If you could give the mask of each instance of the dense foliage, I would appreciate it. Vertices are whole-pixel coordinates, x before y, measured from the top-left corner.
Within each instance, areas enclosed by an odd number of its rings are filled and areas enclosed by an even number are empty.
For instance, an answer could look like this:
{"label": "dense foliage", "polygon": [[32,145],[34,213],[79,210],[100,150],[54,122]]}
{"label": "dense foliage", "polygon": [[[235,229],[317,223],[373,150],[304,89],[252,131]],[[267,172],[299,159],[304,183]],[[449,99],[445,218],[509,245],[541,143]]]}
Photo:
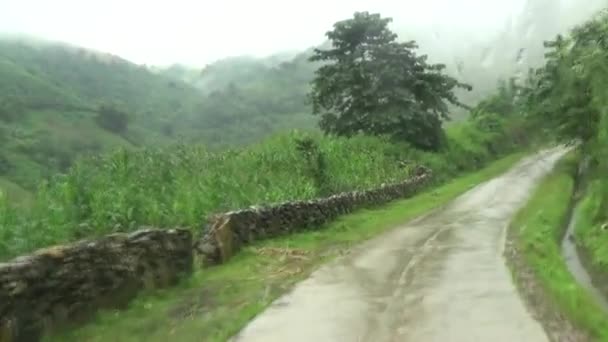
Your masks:
{"label": "dense foliage", "polygon": [[134,151],[120,150],[110,154],[83,160],[41,187],[32,202],[30,211],[12,209],[6,199],[0,201],[0,256],[10,256],[50,244],[112,232],[133,230],[141,225],[170,226],[185,226],[200,230],[203,217],[213,212],[259,204],[277,202],[292,199],[306,199],[337,192],[371,187],[408,177],[408,167],[420,162],[433,169],[438,183],[461,172],[475,169],[499,155],[517,148],[517,141],[511,137],[515,128],[505,124],[500,132],[485,132],[478,129],[472,122],[453,126],[448,130],[446,147],[441,153],[420,151],[404,143],[395,143],[383,138],[360,136],[349,138],[332,138],[308,133],[296,132],[280,135],[248,148],[221,152],[212,152],[201,146],[183,145]]}
{"label": "dense foliage", "polygon": [[608,84],[608,37],[608,12],[602,11],[585,23],[574,28],[568,36],[559,35],[553,40],[545,43],[547,60],[545,65],[532,73],[530,78],[533,85],[525,94],[529,110],[535,120],[554,132],[557,138],[568,143],[578,143],[591,164],[591,168],[602,178],[597,178],[595,194],[598,203],[594,214],[596,222],[608,219],[608,183],[603,177],[608,169],[608,98],[606,91]]}
{"label": "dense foliage", "polygon": [[[178,140],[204,144],[213,149],[251,144],[273,133],[293,128],[314,129],[317,121],[311,114],[311,105],[305,100],[315,71],[322,62],[310,63],[307,59],[314,54],[313,48],[296,54],[275,55],[266,58],[234,57],[215,62],[201,69],[178,66],[162,69],[136,65],[116,56],[60,44],[25,39],[0,42],[0,186],[13,196],[34,190],[39,181],[67,168],[78,156],[106,152],[121,147],[129,149],[140,146],[161,145]],[[473,105],[494,86],[495,78],[506,72],[497,65],[487,65],[485,61],[491,59],[506,66],[511,65],[512,57],[508,52],[521,44],[520,37],[525,27],[520,27],[514,35],[498,37],[501,47],[480,45],[458,48],[460,56],[454,61],[455,50],[436,45],[448,43],[438,41],[428,32],[400,32],[400,37],[419,38],[425,51],[433,52],[434,60],[449,62],[447,72],[478,86],[472,93],[460,88],[454,90],[465,103]],[[111,106],[126,115],[104,118],[99,115],[100,106]],[[530,11],[532,19],[547,11],[546,6],[534,6],[538,10]],[[450,111],[458,118],[466,118],[466,110],[458,111],[450,104]],[[434,135],[418,135],[427,143],[434,140],[441,131],[436,130]],[[416,125],[394,125],[412,135]],[[525,66],[527,62],[519,60],[517,67]],[[529,58],[531,50],[528,43],[525,47]],[[450,51],[450,55],[440,55],[442,50]],[[330,43],[318,48],[331,49]]]}
{"label": "dense foliage", "polygon": [[[569,272],[559,251],[561,239],[573,239],[587,272],[591,275],[593,288],[606,295],[605,277],[608,267],[608,181],[606,177],[608,166],[608,73],[608,12],[604,10],[582,24],[575,27],[566,35],[558,35],[544,44],[546,61],[543,66],[530,72],[525,85],[517,87],[516,98],[529,115],[529,120],[540,126],[560,143],[576,145],[579,150],[566,157],[544,184],[521,216],[525,221],[519,232],[523,252],[548,294],[568,318],[592,340],[605,341],[608,335],[605,322],[606,317],[598,299],[580,279]],[[564,238],[564,218],[572,220],[573,234],[567,233]],[[567,206],[573,199],[575,206],[573,215]]]}
{"label": "dense foliage", "polygon": [[[316,51],[309,63],[309,53],[264,65],[249,61],[242,64],[263,77],[215,83],[206,78],[227,72],[222,63],[206,68],[202,75],[194,76],[174,68],[157,74],[110,56],[89,55],[86,51],[73,52],[67,48],[12,46],[14,56],[0,54],[0,71],[13,76],[15,83],[0,80],[0,87],[8,88],[0,122],[0,140],[11,134],[11,143],[0,151],[0,186],[6,187],[6,178],[21,184],[64,170],[43,182],[26,207],[14,207],[6,196],[0,196],[0,257],[8,257],[47,245],[119,231],[131,231],[145,224],[163,227],[184,226],[199,230],[203,218],[210,213],[252,205],[323,196],[338,192],[372,187],[409,177],[408,166],[421,163],[432,169],[438,183],[465,171],[479,168],[486,162],[527,143],[527,122],[523,120],[520,97],[511,85],[500,88],[498,94],[475,107],[470,120],[449,127],[446,134],[440,123],[448,114],[447,103],[461,105],[452,91],[457,87],[468,87],[443,74],[443,64],[426,64],[426,57],[414,54],[415,43],[398,43],[386,26],[389,20],[365,13],[357,13],[355,19],[339,22],[329,34],[334,49]],[[284,133],[245,148],[214,149],[218,144],[245,143],[277,130],[295,126],[308,127],[312,116],[305,113],[306,80],[312,81],[314,110],[344,109],[333,117],[326,112],[321,122],[324,129],[347,137],[323,136],[316,131]],[[138,87],[145,87],[150,82],[151,97],[160,91],[159,99],[148,99]],[[198,91],[179,80],[186,78],[194,84],[206,80]],[[154,105],[156,100],[175,108],[175,113]],[[184,138],[181,144],[163,144],[178,135]],[[73,164],[76,151],[91,155]],[[42,166],[53,166],[45,175],[39,174]],[[307,70],[319,67],[316,80]],[[78,74],[64,70],[75,63]],[[51,56],[49,63],[40,62],[47,53]],[[195,144],[210,138],[215,144]],[[39,134],[47,129],[54,134]]]}
{"label": "dense foliage", "polygon": [[[538,90],[529,98],[537,118],[553,130],[562,141],[579,143],[582,156],[583,176],[581,183],[584,191],[584,196],[580,203],[575,238],[578,245],[584,250],[593,274],[605,275],[608,267],[608,236],[605,231],[608,224],[608,152],[608,66],[608,10],[604,10],[596,15],[593,19],[573,29],[568,36],[559,36],[546,44],[548,49],[546,65],[537,71]],[[600,282],[597,287],[602,291],[607,290]],[[597,335],[601,330],[596,329],[592,332]]]}
{"label": "dense foliage", "polygon": [[448,119],[448,103],[459,106],[463,106],[454,94],[454,88],[471,88],[444,73],[445,64],[428,64],[426,55],[418,56],[414,50],[417,46],[415,42],[397,42],[397,35],[388,28],[391,19],[366,12],[356,12],[353,18],[336,23],[333,30],[326,34],[332,45],[329,49],[316,49],[310,60],[325,63],[317,70],[311,93],[314,113],[321,114],[320,126],[327,133],[349,136],[362,132],[377,135],[388,135],[410,143],[419,148],[435,150],[440,147],[443,134],[441,127],[443,120]]}

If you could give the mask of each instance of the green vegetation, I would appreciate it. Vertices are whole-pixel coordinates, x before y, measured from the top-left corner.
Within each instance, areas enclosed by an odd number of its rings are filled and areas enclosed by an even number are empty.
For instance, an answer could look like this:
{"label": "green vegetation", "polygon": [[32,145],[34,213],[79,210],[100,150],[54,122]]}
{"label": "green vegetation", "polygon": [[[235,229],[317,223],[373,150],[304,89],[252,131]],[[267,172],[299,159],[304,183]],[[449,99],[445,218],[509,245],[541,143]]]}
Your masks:
{"label": "green vegetation", "polygon": [[[312,59],[322,60],[311,92],[315,108],[340,109],[335,102],[324,102],[324,98],[344,94],[359,96],[355,86],[364,86],[366,104],[358,104],[355,114],[362,118],[373,118],[350,130],[338,132],[347,137],[324,136],[314,131],[279,134],[251,146],[219,151],[184,139],[183,143],[137,147],[163,141],[163,134],[178,134],[160,123],[180,117],[178,122],[202,137],[219,140],[228,135],[227,127],[238,130],[252,122],[240,120],[247,111],[252,121],[267,116],[263,113],[278,113],[294,118],[290,111],[303,110],[294,99],[303,97],[309,86],[302,87],[308,69],[319,66],[301,55],[287,62],[279,62],[278,69],[254,68],[255,72],[275,74],[268,89],[277,92],[262,94],[265,83],[253,82],[219,84],[205,95],[183,83],[150,72],[116,57],[63,46],[7,43],[0,54],[15,82],[0,82],[9,95],[4,108],[24,108],[23,116],[5,115],[9,129],[40,127],[37,135],[31,130],[11,142],[0,154],[0,177],[25,188],[46,177],[29,201],[29,208],[13,208],[4,195],[0,207],[0,258],[7,258],[45,246],[120,231],[131,231],[143,225],[162,227],[183,226],[198,230],[203,218],[213,212],[288,200],[313,198],[339,192],[372,187],[408,178],[408,166],[420,163],[433,169],[437,184],[466,171],[476,170],[488,162],[522,147],[530,141],[524,133],[531,128],[516,109],[519,100],[514,92],[502,93],[486,102],[512,103],[506,110],[499,106],[475,108],[472,119],[452,126],[445,132],[440,122],[447,117],[447,104],[459,104],[451,90],[463,84],[442,74],[443,66],[425,64],[426,56],[415,56],[413,42],[400,44],[386,26],[389,20],[369,13],[357,13],[353,19],[337,23],[335,31],[328,33],[331,45],[338,50],[315,50]],[[331,64],[331,55],[344,46],[366,57],[365,63],[357,59],[340,58],[340,64]],[[73,161],[73,150],[103,152],[109,148],[115,151]],[[375,69],[382,70],[380,82],[358,82],[358,76],[373,76]],[[209,127],[203,130],[191,119],[200,109]],[[42,172],[40,165],[54,166],[65,173],[50,177],[50,171]],[[205,69],[204,75],[227,71],[220,63]],[[409,96],[406,101],[389,89],[393,83]],[[360,30],[376,34],[358,36],[352,42],[345,37]],[[53,127],[53,135],[38,134],[47,127]],[[137,132],[144,133],[152,142],[137,139]],[[379,102],[372,106],[374,99],[390,99],[386,104]],[[167,114],[171,107],[186,112]],[[372,68],[361,75],[358,66]],[[327,81],[341,80],[329,89]],[[259,102],[257,106],[247,104],[255,97]],[[251,140],[258,134],[241,133]],[[376,129],[378,124],[394,129]],[[206,135],[212,127],[216,136]],[[407,80],[397,74],[411,74]],[[342,112],[342,119],[354,113]],[[274,128],[280,127],[280,120],[275,120]],[[83,131],[91,134],[84,141]],[[242,91],[254,96],[240,96]],[[274,129],[266,127],[266,135]]]}
{"label": "green vegetation", "polygon": [[604,341],[608,338],[608,318],[592,296],[576,280],[570,273],[564,262],[561,252],[561,240],[564,234],[569,213],[571,199],[574,193],[575,178],[578,164],[578,155],[571,154],[559,162],[555,169],[539,186],[527,204],[518,214],[511,225],[519,251],[523,253],[525,259],[534,272],[547,293],[570,320],[590,333],[593,338]]}
{"label": "green vegetation", "polygon": [[[589,189],[581,207],[581,221],[575,237],[598,269],[608,270],[608,178],[608,94],[608,12],[547,43],[546,64],[522,77],[502,81],[496,91],[476,105],[463,102],[480,100],[460,76],[467,74],[466,82],[486,85],[480,93],[489,93],[499,68],[486,61],[502,60],[508,73],[525,65],[521,37],[529,34],[529,24],[555,1],[527,1],[526,15],[514,32],[499,36],[504,50],[493,50],[476,45],[469,54],[477,65],[446,66],[416,52],[416,41],[400,42],[388,27],[391,19],[363,11],[335,24],[325,45],[290,56],[275,56],[263,59],[239,57],[219,61],[199,70],[176,66],[161,70],[133,64],[116,56],[55,43],[11,40],[0,44],[0,261],[43,247],[115,232],[132,231],[142,226],[187,227],[200,234],[203,218],[215,212],[288,200],[305,199],[376,186],[410,177],[410,167],[421,163],[434,171],[434,183],[420,196],[343,217],[321,229],[262,242],[245,248],[228,265],[199,271],[175,288],[138,297],[126,311],[100,312],[95,323],[56,338],[63,341],[130,340],[224,341],[297,281],[307,276],[319,265],[358,243],[445,203],[480,182],[502,172],[524,154],[518,152],[541,138],[581,144],[582,158],[589,161]],[[548,293],[572,320],[599,338],[608,339],[607,318],[572,277],[562,261],[558,241],[573,190],[573,159],[567,159],[550,175],[512,224],[522,252]],[[470,112],[467,118],[446,128],[445,123],[455,109]],[[472,172],[509,153],[507,157],[480,171]],[[519,48],[516,64],[509,50]],[[319,130],[313,113],[320,116]],[[449,182],[465,172],[470,175]]]}
{"label": "green vegetation", "polygon": [[321,114],[320,126],[324,132],[344,136],[351,136],[359,132],[376,135],[387,135],[402,141],[407,141],[419,149],[438,150],[443,139],[442,120],[449,119],[449,104],[463,107],[454,94],[454,88],[472,88],[443,73],[445,64],[427,64],[427,56],[417,56],[414,50],[418,47],[414,41],[403,43],[397,41],[397,35],[387,28],[392,19],[365,12],[356,12],[353,18],[336,23],[332,31],[326,32],[333,48],[325,50],[316,49],[310,60],[323,63],[316,73],[311,92],[314,114]]}
{"label": "green vegetation", "polygon": [[[588,167],[584,178],[586,192],[580,208],[579,220],[575,233],[575,241],[581,248],[595,276],[601,278],[608,274],[608,241],[604,229],[608,220],[608,180],[606,176],[608,169],[608,97],[606,90],[608,83],[608,69],[605,62],[608,57],[608,11],[602,11],[586,22],[574,28],[567,36],[559,35],[553,40],[545,43],[547,60],[544,66],[530,73],[528,80],[530,86],[523,97],[530,113],[530,118],[543,126],[563,142],[579,144],[583,161]],[[586,317],[586,326],[597,336],[608,338],[608,332],[598,327],[598,319]],[[606,291],[606,287],[602,286],[601,290]]]}
{"label": "green vegetation", "polygon": [[[605,61],[608,56],[608,42],[605,38],[608,31],[608,12],[603,11],[587,22],[573,29],[568,37],[558,35],[556,39],[545,43],[548,50],[546,54],[547,61],[544,66],[530,73],[529,80],[530,87],[525,96],[532,117],[554,132],[558,138],[565,142],[580,143],[585,156],[590,158],[591,168],[599,175],[608,168],[608,162],[605,157],[608,152],[608,97],[605,92],[608,72]],[[605,215],[608,204],[608,182],[598,183],[603,189],[601,212]],[[601,221],[603,217],[599,216],[596,221]]]}
{"label": "green vegetation", "polygon": [[0,177],[0,189],[4,189],[3,190],[4,195],[11,200],[11,203],[17,206],[24,205],[28,203],[30,199],[31,194],[22,188],[18,185],[10,181]]}
{"label": "green vegetation", "polygon": [[[142,226],[187,227],[200,234],[202,220],[211,213],[254,205],[325,196],[339,192],[368,188],[409,178],[411,168],[419,163],[433,170],[433,191],[379,209],[365,210],[338,220],[322,230],[289,236],[248,247],[223,267],[201,270],[178,287],[138,298],[127,311],[101,312],[96,324],[73,331],[60,340],[168,340],[226,339],[283,292],[322,262],[357,243],[452,199],[470,187],[501,172],[522,156],[519,152],[541,136],[528,137],[536,122],[525,120],[524,103],[512,83],[472,110],[471,118],[443,129],[450,105],[463,106],[453,93],[456,88],[470,88],[443,73],[443,64],[426,64],[426,57],[414,54],[415,42],[397,43],[394,34],[387,29],[388,20],[369,13],[357,13],[352,21],[340,21],[328,35],[333,46],[259,68],[253,63],[251,80],[240,79],[220,63],[203,70],[202,77],[210,82],[195,87],[182,81],[196,83],[186,71],[174,68],[157,73],[114,57],[63,46],[6,43],[6,49],[0,51],[0,71],[15,80],[0,83],[6,90],[0,110],[0,138],[9,143],[0,153],[0,179],[12,189],[8,194],[13,197],[22,187],[32,191],[25,206],[17,206],[0,191],[0,261],[43,247],[115,232],[132,231]],[[311,94],[314,113],[323,114],[320,126],[326,134],[313,130],[267,135],[288,128],[311,128],[314,120],[305,101],[306,92]],[[454,177],[481,169],[490,162],[511,153],[517,153],[484,170],[441,186]],[[215,73],[228,73],[230,81],[212,79]],[[349,57],[351,53],[362,54],[365,61]],[[343,53],[342,58],[333,59],[333,53]],[[171,141],[180,135],[181,143]]]}
{"label": "green vegetation", "polygon": [[200,146],[181,145],[132,151],[120,150],[110,154],[82,160],[69,169],[65,175],[59,175],[49,182],[44,184],[31,200],[30,209],[12,209],[5,203],[5,213],[0,215],[0,256],[9,257],[47,245],[119,231],[135,230],[143,224],[161,227],[184,226],[199,229],[202,218],[210,213],[252,205],[296,199],[308,199],[342,191],[368,188],[408,177],[408,171],[402,164],[422,163],[434,171],[436,182],[442,182],[463,172],[477,169],[498,156],[521,147],[512,137],[518,126],[505,126],[501,132],[484,132],[475,127],[475,121],[452,126],[447,133],[447,145],[439,152],[426,152],[415,149],[404,143],[395,143],[386,138],[359,136],[351,138],[336,138],[298,132],[277,136],[247,148],[222,152],[211,152]]}
{"label": "green vegetation", "polygon": [[[585,196],[581,202],[579,218],[575,235],[577,242],[586,252],[585,256],[590,258],[592,268],[592,272],[596,270],[604,273],[602,276],[608,275],[608,238],[604,224],[597,223],[594,219],[598,216],[600,208],[602,195],[601,180],[596,179],[591,181],[587,186]],[[605,284],[601,284],[602,291],[606,289]]]}
{"label": "green vegetation", "polygon": [[448,202],[478,184],[502,173],[526,154],[516,153],[492,163],[487,167],[428,190],[412,198],[401,200],[380,208],[364,210],[340,218],[322,229],[293,235],[259,243],[246,248],[225,265],[200,271],[176,288],[156,292],[147,296],[142,296],[131,304],[128,310],[100,313],[94,322],[80,329],[47,339],[51,341],[147,341],[225,341],[236,333],[251,319],[280,295],[286,292],[298,281],[305,278],[320,264],[334,258],[353,245],[393,228],[400,223],[421,215]]}
{"label": "green vegetation", "polygon": [[[311,63],[307,60],[315,53],[313,48],[298,53],[277,55],[266,58],[232,57],[212,63],[201,69],[176,65],[163,69],[131,63],[117,56],[62,44],[26,39],[0,40],[0,177],[29,191],[35,191],[39,182],[67,169],[79,156],[103,153],[122,147],[132,149],[140,146],[163,145],[179,140],[188,143],[202,143],[211,149],[248,145],[276,133],[291,129],[315,129],[317,122],[310,114],[311,107],[306,98],[315,71],[323,63]],[[446,73],[476,87],[472,92],[455,88],[460,101],[472,106],[484,96],[492,92],[497,79],[539,61],[539,48],[531,45],[541,36],[560,29],[566,23],[561,20],[546,21],[530,35],[530,24],[546,16],[560,18],[560,6],[550,0],[527,1],[520,21],[497,36],[495,40],[458,44],[468,36],[450,41],[438,40],[434,32],[397,27],[396,32],[404,39],[417,39],[422,51],[430,52],[429,61],[447,63]],[[129,124],[118,132],[104,128],[104,121],[98,118],[99,106],[110,106],[127,115]],[[469,110],[449,106],[453,118],[466,119]],[[521,48],[517,63],[513,63],[514,52]],[[316,47],[327,50],[332,48],[326,43]],[[598,0],[585,8],[594,8]]]}
{"label": "green vegetation", "polygon": [[[2,147],[0,154],[0,176],[29,190],[34,190],[38,182],[68,168],[79,155],[104,152],[120,146],[130,148],[142,144],[162,143],[164,136],[160,133],[161,122],[175,119],[177,105],[193,104],[200,94],[192,88],[178,90],[168,86],[169,80],[152,74],[141,68],[117,57],[62,45],[40,42],[1,41],[0,46],[0,140]],[[119,133],[102,127],[109,121],[103,109],[109,107],[121,109],[133,119],[129,127],[123,126]]]}
{"label": "green vegetation", "polygon": [[[249,206],[324,196],[339,192],[368,188],[410,177],[410,167],[421,164],[433,170],[433,191],[377,209],[366,210],[341,218],[323,229],[258,243],[243,250],[228,265],[199,271],[176,288],[141,296],[126,311],[102,312],[94,324],[61,336],[61,340],[202,340],[225,340],[279,295],[322,263],[355,244],[447,202],[471,187],[503,171],[522,156],[520,152],[542,135],[528,136],[537,123],[526,119],[527,102],[515,82],[505,82],[497,94],[471,109],[471,118],[444,128],[451,106],[466,108],[455,95],[458,88],[471,88],[444,73],[443,64],[427,64],[427,57],[415,54],[416,42],[398,43],[387,25],[390,20],[366,12],[336,24],[328,46],[264,64],[246,59],[219,62],[196,74],[178,67],[157,71],[132,64],[117,57],[59,45],[6,42],[0,48],[0,89],[5,95],[0,102],[0,141],[6,146],[0,153],[0,181],[8,191],[0,193],[0,261],[38,248],[116,232],[132,231],[142,226],[187,227],[200,234],[202,220],[211,213]],[[508,154],[512,155],[483,170],[444,185],[458,175],[475,171]],[[320,126],[326,135],[313,129],[315,121],[310,112],[322,115]],[[22,196],[27,205],[13,206],[15,196]],[[312,111],[306,101],[307,92],[312,100]],[[22,188],[31,191],[31,196],[22,194]]]}
{"label": "green vegetation", "polygon": [[314,119],[306,102],[306,96],[315,66],[302,56],[260,69],[253,70],[256,76],[249,79],[233,77],[234,82],[225,83],[221,82],[225,70],[238,65],[238,61],[220,62],[218,66],[211,65],[204,70],[212,91],[199,89],[164,73],[156,73],[115,56],[60,44],[35,41],[0,41],[0,176],[30,191],[34,191],[40,181],[60,172],[65,172],[79,156],[109,152],[119,147],[133,149],[142,146],[164,146],[177,140],[189,143],[202,143],[213,149],[249,144],[282,130],[298,128],[314,129]]}
{"label": "green vegetation", "polygon": [[[608,12],[604,11],[591,20],[573,30],[569,37],[559,37],[546,45],[551,48],[550,61],[547,65],[545,75],[556,75],[552,78],[545,76],[548,91],[545,97],[538,96],[546,102],[564,108],[564,115],[556,119],[558,124],[557,131],[560,137],[581,142],[589,168],[586,175],[586,195],[582,202],[580,219],[575,236],[578,244],[582,247],[592,267],[604,275],[608,274],[608,256],[607,239],[604,228],[608,218],[608,177],[606,179],[608,147],[608,96],[605,91],[607,83],[608,70],[604,61],[608,54],[608,42],[605,37],[608,32]],[[557,96],[563,97],[561,102],[554,102]]]}
{"label": "green vegetation", "polygon": [[[292,129],[315,130],[317,125],[307,98],[315,72],[323,63],[308,61],[315,54],[312,48],[296,54],[275,55],[267,58],[233,57],[215,62],[201,69],[178,66],[162,69],[133,64],[117,56],[62,44],[25,39],[0,41],[0,177],[29,191],[35,191],[38,183],[68,169],[79,156],[104,153],[120,148],[133,149],[143,146],[165,146],[176,141],[187,143],[201,143],[213,150],[249,145],[277,133]],[[475,91],[485,94],[492,90],[498,72],[488,73],[486,67],[476,63],[456,68],[451,61],[451,56],[441,56],[440,60],[448,61],[450,75],[466,76],[469,83],[482,85]],[[467,60],[483,60],[488,47],[478,46],[467,53]],[[472,106],[480,98],[472,92],[461,93],[455,88],[456,93]],[[425,41],[422,48],[434,45],[433,40],[422,34],[399,34],[407,39],[420,37]],[[418,123],[412,123],[402,128],[410,136]],[[100,115],[104,108],[110,108],[121,115]],[[541,10],[531,11],[533,17],[546,11],[546,6],[537,6]],[[431,136],[441,134],[436,121]],[[326,50],[332,47],[326,43],[318,47]],[[464,108],[457,117],[467,118]],[[509,37],[500,37],[501,45]],[[454,114],[456,109],[448,103],[450,109]],[[512,58],[509,54],[503,53],[504,58]]]}
{"label": "green vegetation", "polygon": [[308,52],[305,51],[293,57],[271,57],[263,59],[241,57],[229,58],[213,63],[200,70],[176,72],[175,68],[160,72],[179,80],[185,80],[199,89],[204,95],[196,111],[202,113],[202,117],[187,121],[188,128],[195,132],[204,132],[204,143],[223,146],[246,145],[270,134],[294,128],[311,130],[315,128],[315,120],[310,114],[311,110],[306,95],[310,88],[310,82],[318,65],[307,61]]}

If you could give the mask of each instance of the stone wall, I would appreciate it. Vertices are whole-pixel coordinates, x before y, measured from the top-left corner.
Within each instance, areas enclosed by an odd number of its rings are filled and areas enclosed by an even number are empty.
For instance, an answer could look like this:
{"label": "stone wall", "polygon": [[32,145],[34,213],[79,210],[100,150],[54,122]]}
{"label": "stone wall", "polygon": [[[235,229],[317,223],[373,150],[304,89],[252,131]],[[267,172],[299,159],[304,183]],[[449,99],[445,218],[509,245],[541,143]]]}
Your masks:
{"label": "stone wall", "polygon": [[86,318],[97,309],[107,307],[119,307],[125,304],[141,289],[163,287],[175,284],[182,275],[190,273],[192,269],[192,236],[190,231],[178,229],[164,230],[145,229],[128,234],[113,234],[97,240],[83,241],[64,246],[57,246],[37,251],[31,255],[17,258],[7,263],[0,263],[0,342],[19,341],[38,341],[42,333],[64,326],[67,323],[77,323]]}
{"label": "stone wall", "polygon": [[414,194],[431,179],[432,174],[427,168],[417,167],[415,176],[403,182],[379,187],[371,190],[342,193],[325,198],[308,201],[301,201],[289,202],[267,207],[255,207],[211,216],[207,226],[209,227],[195,244],[194,249],[200,262],[205,265],[219,264],[225,262],[239,250],[241,246],[247,245],[254,241],[278,236],[306,229],[310,227],[318,227],[340,215],[348,213],[362,207],[381,204],[400,198],[410,197]]}
{"label": "stone wall", "polygon": [[423,167],[417,167],[414,171],[414,176],[406,181],[369,190],[343,193],[315,200],[290,202],[264,207],[256,207],[210,216],[208,228],[195,242],[190,230],[178,229],[165,230],[144,229],[128,234],[112,234],[96,240],[87,240],[68,245],[51,247],[0,264],[0,342],[37,341],[46,333],[83,323],[97,310],[103,308],[120,308],[128,303],[140,290],[170,286],[192,271],[194,258],[200,258],[204,264],[217,264],[225,262],[243,246],[257,240],[283,235],[313,227],[319,227],[338,216],[351,212],[359,208],[382,204],[395,199],[412,196],[431,179],[431,171]]}

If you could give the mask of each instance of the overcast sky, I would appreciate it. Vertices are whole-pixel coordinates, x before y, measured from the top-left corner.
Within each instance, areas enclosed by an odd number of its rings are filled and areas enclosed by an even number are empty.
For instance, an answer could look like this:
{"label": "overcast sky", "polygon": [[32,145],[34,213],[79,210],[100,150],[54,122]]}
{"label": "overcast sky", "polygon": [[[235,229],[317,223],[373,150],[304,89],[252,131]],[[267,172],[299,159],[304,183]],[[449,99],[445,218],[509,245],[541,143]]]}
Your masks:
{"label": "overcast sky", "polygon": [[305,0],[297,1],[275,0],[90,0],[0,0],[0,33],[24,33],[67,42],[116,54],[138,63],[167,65],[176,62],[199,66],[222,57],[245,54],[261,56],[284,50],[300,50],[322,42],[325,33],[335,21],[351,17],[354,11],[367,10],[395,18],[394,29],[401,28],[431,30],[439,36],[451,32],[486,34],[504,27],[509,18],[519,13],[525,0]]}

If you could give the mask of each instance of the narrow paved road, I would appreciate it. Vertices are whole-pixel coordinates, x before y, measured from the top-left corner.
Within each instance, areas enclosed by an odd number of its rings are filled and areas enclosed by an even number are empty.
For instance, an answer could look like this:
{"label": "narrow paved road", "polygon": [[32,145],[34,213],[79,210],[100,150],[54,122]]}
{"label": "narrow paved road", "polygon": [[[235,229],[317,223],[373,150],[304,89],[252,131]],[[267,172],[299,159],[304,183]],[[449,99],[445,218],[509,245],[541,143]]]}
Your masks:
{"label": "narrow paved road", "polygon": [[534,187],[564,153],[564,149],[551,149],[527,158],[502,176],[480,185],[460,197],[447,206],[360,246],[347,256],[323,267],[255,319],[235,338],[234,342],[326,342],[386,342],[390,341],[435,342],[512,342],[516,341],[543,342],[548,340],[540,324],[531,317],[518,295],[503,257],[506,227],[512,217],[525,202]]}

